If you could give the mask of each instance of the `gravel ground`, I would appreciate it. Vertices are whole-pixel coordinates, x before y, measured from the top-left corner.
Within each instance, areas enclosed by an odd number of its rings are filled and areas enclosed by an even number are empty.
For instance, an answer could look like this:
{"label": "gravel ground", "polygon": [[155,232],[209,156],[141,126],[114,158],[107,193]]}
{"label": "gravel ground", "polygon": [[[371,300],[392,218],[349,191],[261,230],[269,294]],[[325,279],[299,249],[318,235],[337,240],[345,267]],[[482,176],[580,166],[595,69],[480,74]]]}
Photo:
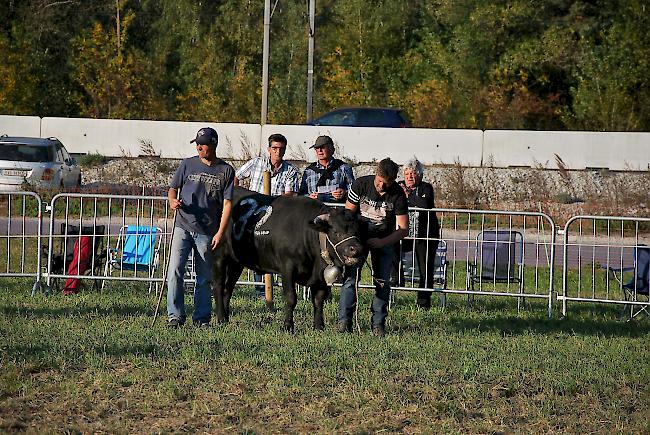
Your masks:
{"label": "gravel ground", "polygon": [[[452,165],[427,167],[424,178],[433,184],[437,194],[437,207],[481,208],[486,209],[543,211],[560,220],[575,214],[604,214],[638,216],[650,216],[650,171],[640,172],[617,172],[602,170],[573,171],[569,170],[552,170],[532,168],[468,168]],[[111,160],[101,165],[83,168],[83,185],[104,186],[109,185],[146,187],[165,191],[180,160],[152,158],[124,158]],[[354,165],[355,176],[373,174],[374,166],[367,164]],[[305,162],[294,162],[302,170],[305,166]],[[239,167],[243,162],[232,161],[233,166]]]}

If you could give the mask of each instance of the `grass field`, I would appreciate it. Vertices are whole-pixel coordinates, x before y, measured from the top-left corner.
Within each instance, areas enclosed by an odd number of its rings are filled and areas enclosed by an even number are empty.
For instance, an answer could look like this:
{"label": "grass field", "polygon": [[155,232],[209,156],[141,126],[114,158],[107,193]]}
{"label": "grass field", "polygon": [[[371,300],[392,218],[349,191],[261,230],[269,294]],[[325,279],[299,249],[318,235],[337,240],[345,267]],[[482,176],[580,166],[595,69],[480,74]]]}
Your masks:
{"label": "grass field", "polygon": [[162,318],[150,329],[155,297],[142,287],[114,286],[102,294],[86,291],[76,296],[29,297],[32,282],[0,278],[0,392],[0,432],[143,432],[278,433],[331,432],[478,433],[543,432],[650,433],[650,322],[646,317],[630,324],[618,321],[619,307],[572,306],[570,318],[547,320],[544,301],[534,302],[527,310],[516,313],[516,300],[478,297],[470,310],[464,297],[449,295],[446,309],[416,310],[413,294],[401,292],[389,317],[387,338],[379,339],[369,335],[369,292],[362,293],[359,315],[362,334],[340,335],[334,332],[338,290],[326,307],[327,331],[315,333],[311,328],[311,306],[301,299],[296,314],[296,334],[281,333],[282,312],[270,313],[252,295],[252,289],[237,289],[230,324],[205,330],[186,326],[178,330],[167,330]]}

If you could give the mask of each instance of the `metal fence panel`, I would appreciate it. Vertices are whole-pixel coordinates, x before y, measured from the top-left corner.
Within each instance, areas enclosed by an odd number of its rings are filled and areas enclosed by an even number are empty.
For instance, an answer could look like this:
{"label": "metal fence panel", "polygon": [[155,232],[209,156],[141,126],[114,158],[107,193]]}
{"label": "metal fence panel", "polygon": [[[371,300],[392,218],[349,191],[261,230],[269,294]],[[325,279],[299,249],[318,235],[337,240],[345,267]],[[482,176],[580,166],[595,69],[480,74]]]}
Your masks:
{"label": "metal fence panel", "polygon": [[[50,213],[47,264],[47,285],[59,287],[59,280],[65,279],[69,285],[76,280],[91,280],[99,289],[114,281],[138,281],[157,286],[164,281],[163,270],[169,256],[172,223],[166,197],[160,196],[147,196],[64,193],[53,196],[49,209]],[[84,246],[91,252],[85,259]]]}
{"label": "metal fence panel", "polygon": [[0,276],[17,277],[35,277],[35,290],[40,281],[42,258],[42,200],[38,194],[31,192],[0,192]]}
{"label": "metal fence panel", "polygon": [[[636,261],[640,254],[646,254],[650,244],[650,218],[642,218],[582,215],[570,218],[564,226],[562,292],[557,299],[562,302],[562,314],[566,316],[568,301],[611,304],[647,307],[647,282],[636,280],[644,272]],[[645,298],[641,298],[641,288],[645,284]],[[644,276],[647,281],[647,262]]]}
{"label": "metal fence panel", "polygon": [[[399,264],[393,274],[404,278],[401,282],[393,277],[392,291],[426,291],[445,294],[486,295],[518,298],[518,305],[526,298],[542,299],[547,301],[548,316],[552,316],[555,246],[555,225],[550,217],[542,213],[455,209],[429,209],[409,208],[409,212],[417,217],[410,218],[411,224],[420,215],[419,220],[427,225],[433,225],[433,214],[437,214],[440,225],[439,249],[435,251],[431,242],[439,239],[432,237],[418,237],[412,233],[404,239],[395,262]],[[418,255],[440,257],[432,263],[423,262],[426,268],[433,267],[433,283],[427,282],[426,273],[420,273],[413,265],[418,262]],[[374,288],[371,276],[364,273],[360,288]],[[441,252],[440,246],[444,246],[444,256]],[[417,244],[423,247],[418,253]],[[415,248],[404,249],[408,244]],[[427,228],[423,233],[431,234]]]}
{"label": "metal fence panel", "polygon": [[[648,296],[636,291],[644,282],[639,281],[641,257],[650,251],[650,218],[638,218],[603,216],[574,216],[565,224],[562,248],[556,253],[556,229],[552,219],[543,213],[455,209],[427,209],[409,208],[411,214],[427,224],[436,213],[440,223],[440,237],[422,237],[412,232],[401,244],[395,260],[393,291],[425,291],[442,294],[485,295],[517,298],[518,304],[526,298],[547,300],[549,317],[552,313],[557,262],[562,265],[562,292],[556,296],[562,303],[562,314],[566,315],[568,301],[626,305],[633,309],[649,308]],[[65,193],[54,196],[46,211],[50,212],[49,231],[43,236],[43,204],[40,196],[32,192],[2,192],[0,196],[0,276],[35,278],[34,292],[46,280],[48,286],[59,280],[76,279],[90,281],[100,286],[116,281],[135,281],[158,285],[164,282],[163,270],[169,256],[172,224],[166,197]],[[132,256],[139,257],[139,250],[151,252],[150,262],[130,264],[124,255],[129,235],[137,238]],[[374,289],[372,272],[367,266],[361,277],[359,288]],[[82,240],[87,240],[93,254],[85,268],[81,265]],[[238,284],[253,284],[250,272]],[[434,267],[432,282],[428,282],[427,267]],[[190,269],[188,284],[194,282]],[[438,248],[434,252],[432,242],[437,242]],[[437,261],[425,261],[432,256]],[[423,263],[425,271],[418,270]],[[425,260],[417,261],[420,254]]]}

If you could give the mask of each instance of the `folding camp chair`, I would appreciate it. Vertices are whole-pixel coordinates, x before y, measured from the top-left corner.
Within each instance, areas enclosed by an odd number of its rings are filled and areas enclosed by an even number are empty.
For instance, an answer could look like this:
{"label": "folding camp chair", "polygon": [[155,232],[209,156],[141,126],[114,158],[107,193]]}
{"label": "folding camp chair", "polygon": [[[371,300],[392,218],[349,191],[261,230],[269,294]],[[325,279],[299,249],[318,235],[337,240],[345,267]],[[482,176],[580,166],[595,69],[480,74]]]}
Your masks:
{"label": "folding camp chair", "polygon": [[[151,280],[159,266],[159,254],[162,238],[163,230],[157,227],[128,225],[121,228],[117,238],[116,248],[109,250],[109,257],[105,267],[105,276],[111,276],[115,270],[126,271],[132,271],[134,277],[140,272],[146,272],[149,279],[149,291],[151,291],[153,283]],[[104,282],[102,282],[102,289],[104,286]]]}
{"label": "folding camp chair", "polygon": [[[445,289],[447,286],[447,269],[449,262],[447,259],[447,244],[445,240],[439,239],[434,239],[438,241],[438,245],[435,253],[433,277],[433,283],[428,284],[428,288],[440,288]],[[402,278],[399,283],[402,287],[410,282],[414,288],[425,276],[420,270],[416,255],[415,250],[403,252],[401,260],[402,270]],[[444,307],[446,303],[446,293],[439,293],[440,306]]]}
{"label": "folding camp chair", "polygon": [[[481,289],[484,283],[492,284],[495,288],[497,283],[518,284],[518,293],[523,294],[524,283],[523,256],[523,234],[517,231],[505,230],[480,231],[476,239],[476,248],[473,261],[468,262],[467,284],[466,289],[474,291],[477,285]],[[518,298],[518,310],[522,299]]]}
{"label": "folding camp chair", "polygon": [[[626,302],[647,302],[643,305],[633,304],[625,304],[622,312],[626,312],[629,306],[630,313],[628,322],[643,312],[649,316],[648,309],[650,302],[650,247],[642,245],[634,248],[633,253],[633,267],[622,267],[618,268],[602,266],[613,274],[623,292],[623,296]],[[633,271],[634,274],[628,282],[623,285],[623,273]]]}
{"label": "folding camp chair", "polygon": [[[447,246],[446,241],[439,239],[437,250],[435,253],[433,279],[433,286],[437,286],[445,289],[447,285],[447,268],[448,264],[447,255]],[[415,282],[419,282],[422,276],[418,263],[416,260],[414,251],[407,251],[402,253],[402,266],[404,283]]]}
{"label": "folding camp chair", "polygon": [[[91,226],[81,226],[62,223],[60,229],[60,235],[56,239],[49,267],[48,274],[101,276],[101,272],[104,267],[106,256],[104,248],[105,225]],[[65,284],[76,292],[79,284],[79,278],[68,278]],[[58,279],[52,279],[52,286],[58,291],[59,286]],[[99,283],[94,279],[93,285],[96,289]]]}

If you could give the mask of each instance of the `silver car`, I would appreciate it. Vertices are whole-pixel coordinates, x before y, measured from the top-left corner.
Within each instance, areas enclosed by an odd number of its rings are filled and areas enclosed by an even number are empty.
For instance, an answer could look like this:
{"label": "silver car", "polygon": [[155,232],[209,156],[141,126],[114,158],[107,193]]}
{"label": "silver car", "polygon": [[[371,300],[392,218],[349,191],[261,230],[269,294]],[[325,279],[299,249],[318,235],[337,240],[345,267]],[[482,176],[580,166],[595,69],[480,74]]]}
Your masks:
{"label": "silver car", "polygon": [[47,188],[76,187],[81,185],[81,170],[75,159],[71,157],[59,139],[52,138],[12,137],[3,134],[0,138],[0,191],[15,191],[30,187]]}

